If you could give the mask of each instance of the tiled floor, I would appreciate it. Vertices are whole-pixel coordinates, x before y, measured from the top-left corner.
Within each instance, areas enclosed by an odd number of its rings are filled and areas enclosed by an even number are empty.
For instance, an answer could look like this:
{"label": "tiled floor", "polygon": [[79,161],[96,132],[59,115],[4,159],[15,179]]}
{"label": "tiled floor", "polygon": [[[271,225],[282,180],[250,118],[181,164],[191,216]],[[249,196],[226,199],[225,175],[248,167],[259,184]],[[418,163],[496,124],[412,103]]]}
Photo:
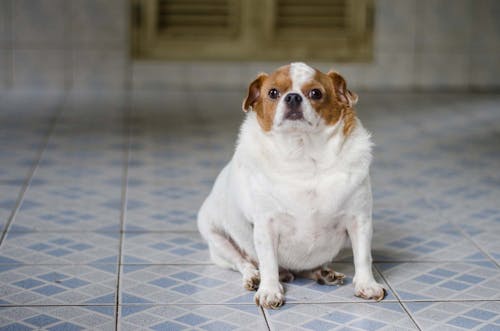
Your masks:
{"label": "tiled floor", "polygon": [[195,213],[221,167],[230,158],[242,113],[240,107],[241,93],[144,92],[87,94],[74,92],[68,95],[8,93],[0,94],[0,330],[114,330],[166,330],[189,329],[214,330],[419,330],[500,330],[500,95],[380,94],[362,93],[358,111],[366,127],[372,131],[376,145],[372,176],[374,195],[374,252],[376,277],[388,288],[388,297],[381,303],[366,302],[353,296],[351,253],[347,250],[338,257],[337,269],[347,275],[346,285],[338,287],[320,286],[301,278],[286,286],[288,303],[278,311],[264,311],[253,305],[252,294],[243,290],[239,274],[210,265],[207,249],[196,230]]}

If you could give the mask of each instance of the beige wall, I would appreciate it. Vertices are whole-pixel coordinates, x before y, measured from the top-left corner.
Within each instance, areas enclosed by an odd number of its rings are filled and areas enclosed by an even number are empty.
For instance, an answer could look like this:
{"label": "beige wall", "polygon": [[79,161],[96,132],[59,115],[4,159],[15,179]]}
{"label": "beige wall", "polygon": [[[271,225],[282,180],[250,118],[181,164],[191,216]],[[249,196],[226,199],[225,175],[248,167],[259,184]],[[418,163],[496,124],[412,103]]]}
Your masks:
{"label": "beige wall", "polygon": [[[128,58],[128,0],[0,0],[0,88],[100,89],[104,88],[119,89],[129,85],[139,89],[220,89],[239,89],[245,87],[257,72],[271,70],[282,63],[245,62],[185,63],[133,62]],[[333,67],[344,74],[353,88],[364,89],[468,89],[499,90],[500,84],[500,1],[494,0],[376,0],[374,60],[370,63],[313,63],[323,70]]]}

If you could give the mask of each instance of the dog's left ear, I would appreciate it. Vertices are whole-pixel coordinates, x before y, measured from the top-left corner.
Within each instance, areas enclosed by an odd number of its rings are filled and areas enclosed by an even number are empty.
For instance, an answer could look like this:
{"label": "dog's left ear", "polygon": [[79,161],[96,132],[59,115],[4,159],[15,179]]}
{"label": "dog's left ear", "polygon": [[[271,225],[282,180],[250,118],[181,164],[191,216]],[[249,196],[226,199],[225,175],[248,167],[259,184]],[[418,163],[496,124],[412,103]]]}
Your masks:
{"label": "dog's left ear", "polygon": [[249,86],[247,95],[243,102],[242,108],[244,112],[246,112],[250,111],[260,97],[260,90],[263,83],[268,76],[266,73],[260,73],[257,77]]}
{"label": "dog's left ear", "polygon": [[327,74],[331,79],[333,83],[335,93],[339,101],[350,107],[354,106],[358,100],[358,94],[354,93],[347,89],[345,79],[341,75],[334,71],[329,71]]}

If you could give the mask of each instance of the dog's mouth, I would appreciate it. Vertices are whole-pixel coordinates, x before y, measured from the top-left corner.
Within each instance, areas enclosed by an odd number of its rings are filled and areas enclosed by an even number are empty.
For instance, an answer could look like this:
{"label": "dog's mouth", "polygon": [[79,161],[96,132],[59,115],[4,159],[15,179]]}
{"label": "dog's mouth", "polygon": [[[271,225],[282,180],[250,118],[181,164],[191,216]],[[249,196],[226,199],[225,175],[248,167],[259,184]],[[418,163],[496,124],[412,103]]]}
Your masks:
{"label": "dog's mouth", "polygon": [[303,111],[295,109],[291,109],[287,111],[284,117],[285,119],[290,120],[300,120],[304,119]]}

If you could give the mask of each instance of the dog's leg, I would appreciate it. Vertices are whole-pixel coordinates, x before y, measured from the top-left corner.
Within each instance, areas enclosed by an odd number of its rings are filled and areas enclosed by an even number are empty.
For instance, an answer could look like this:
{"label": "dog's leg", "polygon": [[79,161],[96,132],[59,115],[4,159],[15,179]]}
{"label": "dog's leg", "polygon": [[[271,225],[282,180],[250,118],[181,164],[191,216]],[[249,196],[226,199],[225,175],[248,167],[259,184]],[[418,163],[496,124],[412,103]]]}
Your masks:
{"label": "dog's leg", "polygon": [[341,273],[334,271],[332,265],[329,263],[315,269],[296,272],[294,272],[297,277],[300,277],[314,280],[321,285],[339,285],[343,284],[343,282],[345,275]]}
{"label": "dog's leg", "polygon": [[376,282],[373,275],[372,270],[371,242],[372,238],[372,226],[371,217],[361,216],[357,216],[347,223],[347,229],[351,242],[353,251],[355,270],[355,275],[353,281],[356,296],[366,299],[374,299],[378,301],[382,300],[385,295],[385,290],[382,285]]}
{"label": "dog's leg", "polygon": [[270,218],[262,221],[254,226],[254,243],[259,262],[259,267],[261,279],[258,291],[255,295],[254,299],[257,305],[267,308],[275,309],[284,304],[284,291],[279,279],[279,268],[277,252],[278,248],[278,236],[274,227],[274,219]]}
{"label": "dog's leg", "polygon": [[210,238],[209,243],[211,258],[219,266],[239,271],[243,277],[243,284],[244,288],[250,291],[254,291],[259,287],[260,279],[259,272],[256,267],[256,262],[251,259],[235,242],[230,236],[221,230],[215,229],[210,232]]}

